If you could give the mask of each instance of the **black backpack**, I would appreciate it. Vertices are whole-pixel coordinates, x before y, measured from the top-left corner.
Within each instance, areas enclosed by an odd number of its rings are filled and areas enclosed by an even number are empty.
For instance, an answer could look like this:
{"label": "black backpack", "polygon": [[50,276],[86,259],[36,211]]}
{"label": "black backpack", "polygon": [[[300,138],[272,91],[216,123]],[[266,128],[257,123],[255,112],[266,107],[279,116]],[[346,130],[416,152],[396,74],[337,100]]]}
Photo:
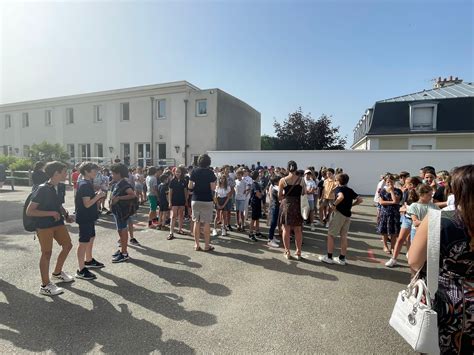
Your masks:
{"label": "black backpack", "polygon": [[30,193],[25,201],[23,208],[23,225],[25,230],[29,232],[35,232],[36,230],[37,219],[38,218],[34,217],[27,216],[26,211],[29,205],[33,195],[34,191]]}
{"label": "black backpack", "polygon": [[[139,199],[135,195],[135,199],[123,200],[119,201],[116,205],[112,207],[113,209],[113,213],[116,214],[119,219],[123,221],[127,220],[130,217],[136,214],[139,208]],[[134,189],[130,184],[126,184],[117,195],[118,197],[123,193],[129,188]]]}

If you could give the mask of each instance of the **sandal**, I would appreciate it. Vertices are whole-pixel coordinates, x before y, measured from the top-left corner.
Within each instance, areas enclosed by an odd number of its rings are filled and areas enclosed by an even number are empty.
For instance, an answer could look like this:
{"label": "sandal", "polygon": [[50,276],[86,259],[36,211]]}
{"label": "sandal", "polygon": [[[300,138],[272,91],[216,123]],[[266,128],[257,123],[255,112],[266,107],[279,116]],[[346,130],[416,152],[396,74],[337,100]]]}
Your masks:
{"label": "sandal", "polygon": [[288,260],[292,259],[291,258],[291,254],[289,250],[288,250],[284,252],[284,257]]}
{"label": "sandal", "polygon": [[169,237],[168,235],[167,240],[171,240],[175,238],[173,234],[169,234]]}
{"label": "sandal", "polygon": [[180,230],[177,232],[177,234],[182,235],[186,235],[186,233],[184,231]]}
{"label": "sandal", "polygon": [[196,247],[195,245],[194,250],[197,251],[202,251],[201,247],[199,246]]}
{"label": "sandal", "polygon": [[210,252],[214,250],[215,249],[211,244],[208,249],[203,249],[204,252]]}

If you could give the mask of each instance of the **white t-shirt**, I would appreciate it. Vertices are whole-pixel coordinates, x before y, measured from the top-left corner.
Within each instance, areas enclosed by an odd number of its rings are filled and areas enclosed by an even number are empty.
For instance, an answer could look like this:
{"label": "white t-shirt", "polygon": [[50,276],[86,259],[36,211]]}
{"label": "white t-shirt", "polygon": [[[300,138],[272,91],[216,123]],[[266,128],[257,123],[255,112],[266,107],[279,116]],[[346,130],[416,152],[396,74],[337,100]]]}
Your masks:
{"label": "white t-shirt", "polygon": [[236,200],[245,200],[246,198],[246,194],[247,186],[246,181],[242,179],[243,180],[236,180],[235,183],[235,187],[234,187],[236,195]]}
{"label": "white t-shirt", "polygon": [[223,198],[227,197],[228,193],[232,190],[231,189],[229,186],[226,188],[219,188],[219,187],[215,189],[218,198]]}
{"label": "white t-shirt", "polygon": [[374,196],[374,202],[378,204],[379,203],[379,199],[380,195],[379,194],[383,187],[384,187],[385,183],[384,179],[383,179],[378,182]]}
{"label": "white t-shirt", "polygon": [[[314,180],[305,178],[304,180],[306,185],[306,190],[308,191],[312,189],[316,189],[317,187],[317,186]],[[313,193],[307,194],[308,201],[314,201],[314,191]]]}
{"label": "white t-shirt", "polygon": [[156,177],[152,175],[148,175],[146,178],[147,194],[147,196],[157,196],[157,190],[156,192],[157,186],[157,179]]}

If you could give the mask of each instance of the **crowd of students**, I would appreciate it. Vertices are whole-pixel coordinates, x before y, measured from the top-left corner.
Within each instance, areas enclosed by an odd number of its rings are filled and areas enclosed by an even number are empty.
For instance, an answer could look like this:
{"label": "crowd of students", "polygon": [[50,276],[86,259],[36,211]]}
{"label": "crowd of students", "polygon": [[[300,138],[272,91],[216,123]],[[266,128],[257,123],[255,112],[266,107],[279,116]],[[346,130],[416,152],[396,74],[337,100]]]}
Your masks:
{"label": "crowd of students", "polygon": [[[139,244],[133,235],[134,216],[140,204],[149,203],[148,228],[169,230],[168,240],[174,239],[174,233],[185,234],[184,223],[191,217],[190,230],[194,240],[194,251],[212,252],[211,236],[226,235],[235,229],[239,232],[248,232],[249,241],[254,242],[265,238],[269,247],[278,248],[282,240],[285,258],[302,259],[303,225],[308,224],[312,231],[317,227],[327,227],[327,254],[319,257],[323,263],[346,265],[346,259],[352,207],[362,202],[362,198],[348,186],[349,176],[340,169],[327,168],[299,170],[295,161],[289,161],[286,168],[238,165],[212,168],[210,156],[203,155],[198,158],[198,166],[186,168],[182,166],[172,168],[154,167],[130,169],[118,161],[107,169],[88,162],[82,163],[72,174],[75,198],[75,215],[70,215],[63,207],[66,190],[64,183],[67,176],[67,166],[60,162],[38,164],[33,175],[34,185],[30,202],[26,209],[26,215],[35,219],[36,232],[41,250],[40,266],[41,282],[40,293],[51,296],[64,292],[51,279],[57,283],[74,281],[74,277],[64,272],[63,265],[73,246],[65,222],[79,224],[79,243],[77,249],[78,267],[75,278],[90,280],[98,277],[89,270],[105,266],[94,258],[95,224],[101,212],[113,215],[119,238],[118,243],[119,249],[113,254],[112,263],[120,263],[129,260],[128,243]],[[418,176],[412,176],[406,171],[397,174],[385,173],[377,186],[374,201],[377,207],[377,232],[381,234],[384,251],[391,256],[385,265],[390,268],[396,266],[402,247],[406,245],[408,262],[414,272],[422,268],[426,260],[427,216],[429,209],[443,209],[441,226],[440,285],[435,304],[439,319],[440,345],[443,353],[472,347],[473,318],[466,318],[466,312],[474,306],[474,236],[474,166],[468,165],[453,170],[452,175],[446,171],[437,172],[430,165],[421,169]],[[54,239],[62,248],[50,278],[49,269]],[[333,258],[334,240],[339,235],[341,244],[339,257]],[[261,220],[266,218],[269,228],[268,235],[264,236],[260,227]],[[307,198],[309,209],[305,221],[302,210],[302,198]],[[296,251],[292,257],[290,246],[294,237]],[[235,226],[231,222],[231,211],[235,211]]]}
{"label": "crowd of students", "polygon": [[[269,247],[278,248],[283,241],[285,259],[293,258],[290,251],[291,239],[295,240],[296,249],[294,259],[302,260],[302,224],[308,224],[313,232],[317,226],[329,227],[328,252],[320,261],[333,264],[334,237],[341,236],[341,255],[335,260],[344,266],[347,249],[347,236],[352,206],[363,200],[347,186],[349,175],[331,168],[298,170],[296,162],[290,161],[287,167],[263,167],[258,163],[250,168],[243,165],[211,168],[210,156],[204,155],[199,158],[197,167],[178,166],[173,168],[153,167],[130,169],[118,162],[106,168],[89,162],[84,162],[73,169],[71,176],[74,191],[75,213],[70,216],[63,206],[66,190],[64,182],[67,175],[67,166],[60,162],[36,163],[33,175],[34,185],[30,203],[25,214],[35,219],[42,253],[40,264],[42,284],[40,290],[42,294],[55,295],[64,291],[50,281],[49,270],[53,239],[64,248],[60,254],[52,277],[63,282],[71,282],[75,279],[61,269],[72,246],[70,237],[64,222],[76,222],[79,226],[79,243],[77,249],[78,268],[74,277],[90,281],[97,277],[91,270],[105,266],[93,257],[96,222],[102,213],[113,214],[119,239],[117,243],[119,248],[112,256],[112,264],[129,260],[128,245],[140,245],[134,234],[134,215],[139,206],[149,202],[148,229],[170,230],[167,239],[172,241],[175,233],[185,235],[184,223],[190,222],[190,234],[195,238],[194,250],[212,251],[211,236],[226,235],[235,229],[239,232],[248,232],[249,241],[256,242],[260,239],[266,239]],[[309,208],[307,219],[303,220],[300,206],[302,195],[307,197]],[[267,236],[263,235],[260,226],[261,219],[266,219],[270,228]],[[235,211],[235,226],[231,222],[231,212]],[[315,219],[319,205],[319,220]],[[201,236],[205,246],[201,248]]]}

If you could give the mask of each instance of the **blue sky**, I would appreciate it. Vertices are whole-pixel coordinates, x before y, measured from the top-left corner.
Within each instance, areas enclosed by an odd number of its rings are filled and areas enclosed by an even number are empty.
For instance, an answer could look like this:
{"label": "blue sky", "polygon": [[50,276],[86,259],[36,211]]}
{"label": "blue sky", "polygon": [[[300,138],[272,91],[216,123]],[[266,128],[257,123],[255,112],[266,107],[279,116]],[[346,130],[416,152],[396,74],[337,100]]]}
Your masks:
{"label": "blue sky", "polygon": [[472,1],[373,0],[359,1],[195,1],[136,1],[130,2],[108,1],[84,2],[74,1],[52,2],[1,2],[1,71],[0,102],[4,103],[180,80],[187,80],[201,88],[220,88],[245,101],[262,113],[262,133],[273,134],[273,119],[281,120],[300,106],[315,117],[323,113],[329,114],[352,144],[352,130],[363,112],[377,100],[431,88],[433,77],[454,75],[472,82],[474,69],[474,10]]}

